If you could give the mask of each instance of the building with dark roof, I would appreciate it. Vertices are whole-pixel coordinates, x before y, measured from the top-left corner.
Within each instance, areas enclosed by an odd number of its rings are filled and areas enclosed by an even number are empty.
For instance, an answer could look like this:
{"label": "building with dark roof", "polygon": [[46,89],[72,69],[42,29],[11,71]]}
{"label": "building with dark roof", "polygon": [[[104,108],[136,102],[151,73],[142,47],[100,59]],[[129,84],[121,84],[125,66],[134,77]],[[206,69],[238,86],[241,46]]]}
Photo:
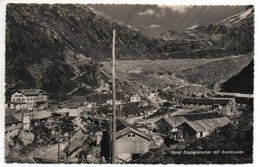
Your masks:
{"label": "building with dark roof", "polygon": [[18,110],[25,109],[31,109],[36,107],[38,103],[39,104],[46,103],[47,101],[47,93],[44,91],[40,89],[21,89],[14,92],[11,97],[11,101],[8,103],[7,108],[10,109]]}
{"label": "building with dark roof", "polygon": [[200,106],[211,106],[215,109],[220,110],[227,110],[228,112],[232,112],[236,111],[235,103],[236,105],[236,103],[234,98],[184,98],[179,101],[179,102],[181,105],[193,107]]}
{"label": "building with dark roof", "polygon": [[225,106],[232,101],[234,101],[234,99],[232,98],[183,98],[180,102],[181,104],[185,104],[200,105],[218,105]]}
{"label": "building with dark roof", "polygon": [[223,92],[217,92],[216,95],[216,97],[223,97],[230,98],[234,98],[237,103],[252,104],[253,104],[254,96],[253,94],[245,94],[239,93]]}
{"label": "building with dark roof", "polygon": [[11,115],[7,116],[5,116],[5,125],[9,125],[21,123],[23,121],[19,120],[13,116]]}
{"label": "building with dark roof", "polygon": [[7,116],[5,116],[5,132],[9,132],[14,130],[19,129],[22,127],[22,121],[11,115]]}

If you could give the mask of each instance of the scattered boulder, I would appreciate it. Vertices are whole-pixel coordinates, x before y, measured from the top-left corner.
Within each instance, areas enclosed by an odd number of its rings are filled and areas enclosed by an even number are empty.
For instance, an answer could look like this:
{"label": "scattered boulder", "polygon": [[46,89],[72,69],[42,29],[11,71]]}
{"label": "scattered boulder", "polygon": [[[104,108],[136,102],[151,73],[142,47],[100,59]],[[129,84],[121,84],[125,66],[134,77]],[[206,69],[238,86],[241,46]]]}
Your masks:
{"label": "scattered boulder", "polygon": [[25,146],[32,143],[34,139],[34,134],[30,133],[31,132],[26,132],[23,130],[21,131],[20,132],[18,138],[21,142],[22,141]]}
{"label": "scattered boulder", "polygon": [[164,140],[163,137],[159,136],[152,136],[152,139],[154,142],[155,147],[158,147],[164,144]]}
{"label": "scattered boulder", "polygon": [[64,149],[64,152],[69,155],[73,153],[77,149],[80,147],[82,147],[84,142],[86,138],[86,137],[82,132],[82,130],[81,130],[77,132],[73,137],[70,142],[71,143],[68,143]]}
{"label": "scattered boulder", "polygon": [[96,156],[92,154],[88,154],[86,157],[86,162],[89,163],[99,163],[100,160],[97,158],[96,157]]}
{"label": "scattered boulder", "polygon": [[13,138],[13,137],[18,135],[19,134],[19,130],[17,129],[15,130],[8,133],[7,133],[6,137],[7,136],[11,138]]}

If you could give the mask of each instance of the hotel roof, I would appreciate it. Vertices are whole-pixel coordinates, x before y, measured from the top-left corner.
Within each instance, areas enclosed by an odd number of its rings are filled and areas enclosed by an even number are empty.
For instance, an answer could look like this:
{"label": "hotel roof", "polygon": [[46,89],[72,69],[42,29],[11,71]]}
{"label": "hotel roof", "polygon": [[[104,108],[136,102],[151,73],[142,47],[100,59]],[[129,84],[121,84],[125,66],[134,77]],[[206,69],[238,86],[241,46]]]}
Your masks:
{"label": "hotel roof", "polygon": [[15,92],[19,92],[27,96],[39,95],[37,94],[41,93],[45,95],[46,95],[48,94],[44,91],[40,89],[20,89]]}

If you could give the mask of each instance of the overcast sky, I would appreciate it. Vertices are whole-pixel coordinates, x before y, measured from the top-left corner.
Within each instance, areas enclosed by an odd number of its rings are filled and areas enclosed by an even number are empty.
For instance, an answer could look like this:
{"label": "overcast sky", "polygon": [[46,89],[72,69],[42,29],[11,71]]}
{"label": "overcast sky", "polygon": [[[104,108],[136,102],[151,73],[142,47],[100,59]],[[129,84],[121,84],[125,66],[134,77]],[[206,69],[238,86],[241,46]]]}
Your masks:
{"label": "overcast sky", "polygon": [[[185,6],[173,6],[141,5],[114,5],[94,4],[96,5],[89,5],[97,10],[102,12],[119,21],[123,21],[124,22],[134,8],[137,7],[135,11],[132,16],[127,23],[129,25],[139,30],[143,28],[150,19],[151,21],[143,30],[142,33],[150,35],[157,35],[172,29],[177,29],[180,25],[179,29],[193,26],[194,25],[206,25],[217,22],[230,16],[240,12],[246,8],[246,6]],[[159,14],[154,17],[155,13],[160,10]],[[183,21],[186,15],[187,16],[184,22]],[[151,20],[153,16],[154,18]]]}

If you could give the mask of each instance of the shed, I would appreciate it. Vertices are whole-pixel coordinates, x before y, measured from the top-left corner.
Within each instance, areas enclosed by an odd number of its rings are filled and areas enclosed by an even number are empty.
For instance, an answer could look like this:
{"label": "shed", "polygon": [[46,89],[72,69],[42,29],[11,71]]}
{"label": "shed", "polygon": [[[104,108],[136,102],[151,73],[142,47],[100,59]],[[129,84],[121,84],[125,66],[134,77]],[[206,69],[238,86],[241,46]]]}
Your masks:
{"label": "shed", "polygon": [[157,121],[155,123],[156,126],[160,132],[160,133],[167,134],[172,131],[172,132],[181,124],[187,121],[187,119],[185,117],[181,116],[176,116],[178,117],[174,117],[166,118],[164,117]]}
{"label": "shed", "polygon": [[131,160],[133,155],[144,153],[148,152],[149,148],[149,143],[151,139],[143,133],[138,130],[137,129],[137,128],[132,125],[131,125],[120,119],[117,119],[116,122],[116,147],[115,145],[116,149],[115,151],[116,153],[117,162],[125,161],[129,161]]}
{"label": "shed", "polygon": [[95,133],[96,139],[96,146],[99,146],[103,135],[103,132],[101,131],[99,131]]}
{"label": "shed", "polygon": [[17,119],[12,115],[8,116],[6,116],[5,119],[5,132],[9,132],[14,130],[22,128],[21,127],[21,125],[22,121]]}
{"label": "shed", "polygon": [[80,112],[81,114],[80,110],[74,109],[70,109],[69,112],[69,117],[76,117],[80,116]]}
{"label": "shed", "polygon": [[130,97],[130,102],[140,102],[141,100],[140,96],[139,95],[135,95]]}
{"label": "shed", "polygon": [[43,111],[39,111],[31,112],[30,115],[30,119],[33,120],[41,120],[46,119],[52,116],[53,115],[49,112],[45,110]]}
{"label": "shed", "polygon": [[[127,162],[131,160],[133,156],[148,152],[151,139],[141,131],[137,130],[137,128],[125,122],[124,120],[117,118],[116,123],[116,135],[115,150],[116,162],[118,163],[123,162]],[[101,146],[101,155],[106,157],[107,159],[109,152],[110,144],[109,139],[110,141],[109,133],[105,132],[104,131],[103,136],[100,144]]]}
{"label": "shed", "polygon": [[208,113],[204,114],[200,114],[188,115],[184,117],[189,121],[187,121],[183,123],[177,127],[178,129],[179,134],[181,134],[185,140],[189,140],[195,138],[201,138],[207,136],[212,132],[216,130],[217,128],[226,126],[227,124],[231,122],[229,119],[216,113]]}
{"label": "shed", "polygon": [[12,115],[8,115],[10,116],[5,116],[5,125],[9,125],[21,123],[23,121],[19,120]]}

